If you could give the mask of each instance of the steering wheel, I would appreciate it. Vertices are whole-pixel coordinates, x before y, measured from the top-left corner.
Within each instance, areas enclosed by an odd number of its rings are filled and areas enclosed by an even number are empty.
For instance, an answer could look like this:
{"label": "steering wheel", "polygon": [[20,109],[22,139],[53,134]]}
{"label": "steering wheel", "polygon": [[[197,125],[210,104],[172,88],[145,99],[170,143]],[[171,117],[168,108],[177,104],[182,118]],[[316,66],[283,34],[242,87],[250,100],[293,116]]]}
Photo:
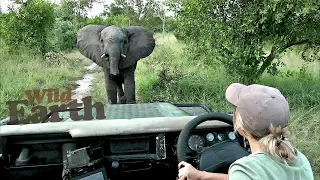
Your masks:
{"label": "steering wheel", "polygon": [[[213,145],[207,148],[198,154],[198,161],[199,169],[203,171],[211,172],[215,172],[226,173],[230,165],[235,161],[245,156],[249,155],[248,151],[244,147],[244,138],[240,134],[236,133],[237,142],[231,141],[224,141]],[[179,162],[183,161],[187,161],[187,153],[186,149],[190,147],[187,146],[188,143],[188,139],[192,131],[195,130],[198,125],[208,120],[217,120],[228,124],[233,126],[233,117],[227,114],[211,112],[203,115],[198,116],[187,123],[184,128],[181,132],[178,139],[177,144],[177,158]]]}

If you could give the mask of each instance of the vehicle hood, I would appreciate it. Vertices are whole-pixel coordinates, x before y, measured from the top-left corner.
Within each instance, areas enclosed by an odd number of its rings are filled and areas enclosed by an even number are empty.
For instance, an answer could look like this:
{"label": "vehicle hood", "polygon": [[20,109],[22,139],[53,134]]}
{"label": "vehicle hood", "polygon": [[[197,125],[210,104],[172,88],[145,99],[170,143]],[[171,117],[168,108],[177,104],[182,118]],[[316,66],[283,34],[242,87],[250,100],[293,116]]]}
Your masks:
{"label": "vehicle hood", "polygon": [[[104,114],[106,118],[100,120],[122,119],[132,119],[141,118],[164,117],[172,117],[185,116],[189,116],[191,115],[170,103],[146,103],[142,104],[108,104],[104,105]],[[61,121],[65,122],[74,121],[71,117],[71,115],[69,111],[65,111],[67,112],[59,112],[59,116],[61,120]],[[93,119],[91,120],[99,120],[101,119],[96,119],[97,115],[97,111],[96,108],[92,108],[92,113]],[[85,112],[85,109],[82,109],[78,111],[78,116],[83,116]]]}

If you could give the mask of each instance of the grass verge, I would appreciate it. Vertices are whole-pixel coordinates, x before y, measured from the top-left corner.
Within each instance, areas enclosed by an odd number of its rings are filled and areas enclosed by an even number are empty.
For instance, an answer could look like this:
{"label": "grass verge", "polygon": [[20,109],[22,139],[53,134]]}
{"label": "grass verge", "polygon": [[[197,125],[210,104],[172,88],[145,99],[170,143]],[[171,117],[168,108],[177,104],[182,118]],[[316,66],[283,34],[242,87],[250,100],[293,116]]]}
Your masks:
{"label": "grass verge", "polygon": [[[0,51],[1,66],[0,67],[0,119],[3,119],[9,116],[9,109],[6,103],[8,101],[24,100],[26,97],[25,91],[28,90],[58,88],[63,91],[67,88],[73,88],[74,84],[74,81],[80,79],[86,70],[84,67],[89,63],[87,59],[84,59],[77,51],[70,53],[61,55],[45,60],[40,57],[25,52],[18,55],[13,55],[3,51]],[[48,102],[46,96],[40,105],[48,107],[54,104]],[[26,112],[25,117],[32,112],[31,111],[32,105],[24,106]]]}

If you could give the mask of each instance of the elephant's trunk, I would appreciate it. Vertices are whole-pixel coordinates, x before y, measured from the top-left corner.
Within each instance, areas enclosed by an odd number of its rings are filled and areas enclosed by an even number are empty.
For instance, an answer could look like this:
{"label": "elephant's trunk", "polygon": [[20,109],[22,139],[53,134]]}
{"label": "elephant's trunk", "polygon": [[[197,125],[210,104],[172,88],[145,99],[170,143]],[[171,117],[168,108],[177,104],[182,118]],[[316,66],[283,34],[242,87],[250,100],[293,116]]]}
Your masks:
{"label": "elephant's trunk", "polygon": [[116,55],[118,56],[112,55],[111,54],[109,58],[110,64],[110,75],[117,76],[119,75],[119,66],[120,54]]}
{"label": "elephant's trunk", "polygon": [[121,56],[121,46],[116,43],[114,44],[109,44],[105,45],[105,50],[104,48],[105,55],[108,59],[109,61],[110,75],[115,77],[119,75],[119,63]]}
{"label": "elephant's trunk", "polygon": [[119,63],[121,58],[126,58],[126,55],[125,55],[121,46],[122,45],[115,44],[113,45],[106,46],[109,48],[106,48],[106,55],[108,56],[109,62],[110,71],[110,75],[114,77],[117,76],[119,76]]}

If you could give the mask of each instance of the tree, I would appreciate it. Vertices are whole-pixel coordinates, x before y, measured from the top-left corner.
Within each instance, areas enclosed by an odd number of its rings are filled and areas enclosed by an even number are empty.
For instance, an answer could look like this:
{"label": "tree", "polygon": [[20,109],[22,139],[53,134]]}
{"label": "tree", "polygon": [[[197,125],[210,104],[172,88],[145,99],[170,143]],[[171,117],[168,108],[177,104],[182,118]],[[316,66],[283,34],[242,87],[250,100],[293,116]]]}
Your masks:
{"label": "tree", "polygon": [[50,41],[51,49],[57,51],[65,51],[67,52],[73,50],[76,46],[77,37],[77,33],[78,29],[77,29],[75,24],[70,21],[61,19],[62,18],[56,18],[56,23],[55,21],[54,27],[50,33],[49,39]]}
{"label": "tree", "polygon": [[[174,4],[177,8],[176,13],[178,16],[178,33],[182,37],[189,43],[195,44],[201,48],[201,52],[210,52],[215,55],[218,60],[220,60],[230,74],[240,76],[240,80],[247,83],[255,82],[265,71],[273,73],[281,63],[278,58],[280,54],[297,45],[304,45],[304,51],[311,50],[317,52],[320,42],[320,19],[319,6],[317,1],[309,0],[289,0],[285,1],[271,0],[256,0],[252,1],[242,0],[220,0],[204,1],[190,0],[186,1],[180,0],[175,0]],[[270,52],[266,53],[265,48],[270,45]],[[304,58],[309,57],[316,59],[320,57],[304,56]]]}
{"label": "tree", "polygon": [[54,8],[52,4],[44,0],[34,0],[20,1],[16,1],[20,6],[17,12],[12,10],[7,14],[3,24],[2,30],[3,38],[7,46],[12,50],[16,50],[20,45],[24,45],[34,50],[40,52],[43,56],[47,49],[47,37],[49,32],[53,26],[55,19],[55,13]]}
{"label": "tree", "polygon": [[153,32],[158,32],[162,30],[164,31],[164,24],[166,17],[164,6],[167,0],[151,0],[147,1],[141,0],[115,0],[115,2],[106,7],[105,11],[102,15],[112,19],[116,18],[118,23],[119,17],[127,17],[129,20],[126,26],[131,26],[135,25],[142,26]]}
{"label": "tree", "polygon": [[4,21],[5,16],[2,12],[1,9],[1,5],[0,7],[0,46],[2,46],[2,30],[1,29],[3,25],[2,26],[3,23],[3,19]]}
{"label": "tree", "polygon": [[103,13],[104,16],[111,17],[125,14],[124,11],[124,9],[118,6],[114,3],[111,3],[108,7],[106,4],[105,9],[105,11]]}
{"label": "tree", "polygon": [[77,24],[76,25],[78,29],[86,25],[86,21],[88,20],[88,10],[92,8],[94,2],[95,3],[101,3],[100,0],[62,0],[59,9],[59,13],[60,13],[58,17],[60,17],[65,21],[69,21],[75,24]]}
{"label": "tree", "polygon": [[[134,25],[138,25],[139,23],[139,19],[140,15],[139,12],[136,11],[137,7],[141,6],[140,0],[115,0],[114,6],[117,7],[122,10],[123,15],[124,15],[129,18],[128,26]],[[118,16],[117,14],[116,16]]]}
{"label": "tree", "polygon": [[162,35],[164,39],[165,28],[166,18],[166,14],[168,10],[169,1],[167,0],[152,0],[154,1],[155,11],[156,16],[160,18],[162,22]]}

